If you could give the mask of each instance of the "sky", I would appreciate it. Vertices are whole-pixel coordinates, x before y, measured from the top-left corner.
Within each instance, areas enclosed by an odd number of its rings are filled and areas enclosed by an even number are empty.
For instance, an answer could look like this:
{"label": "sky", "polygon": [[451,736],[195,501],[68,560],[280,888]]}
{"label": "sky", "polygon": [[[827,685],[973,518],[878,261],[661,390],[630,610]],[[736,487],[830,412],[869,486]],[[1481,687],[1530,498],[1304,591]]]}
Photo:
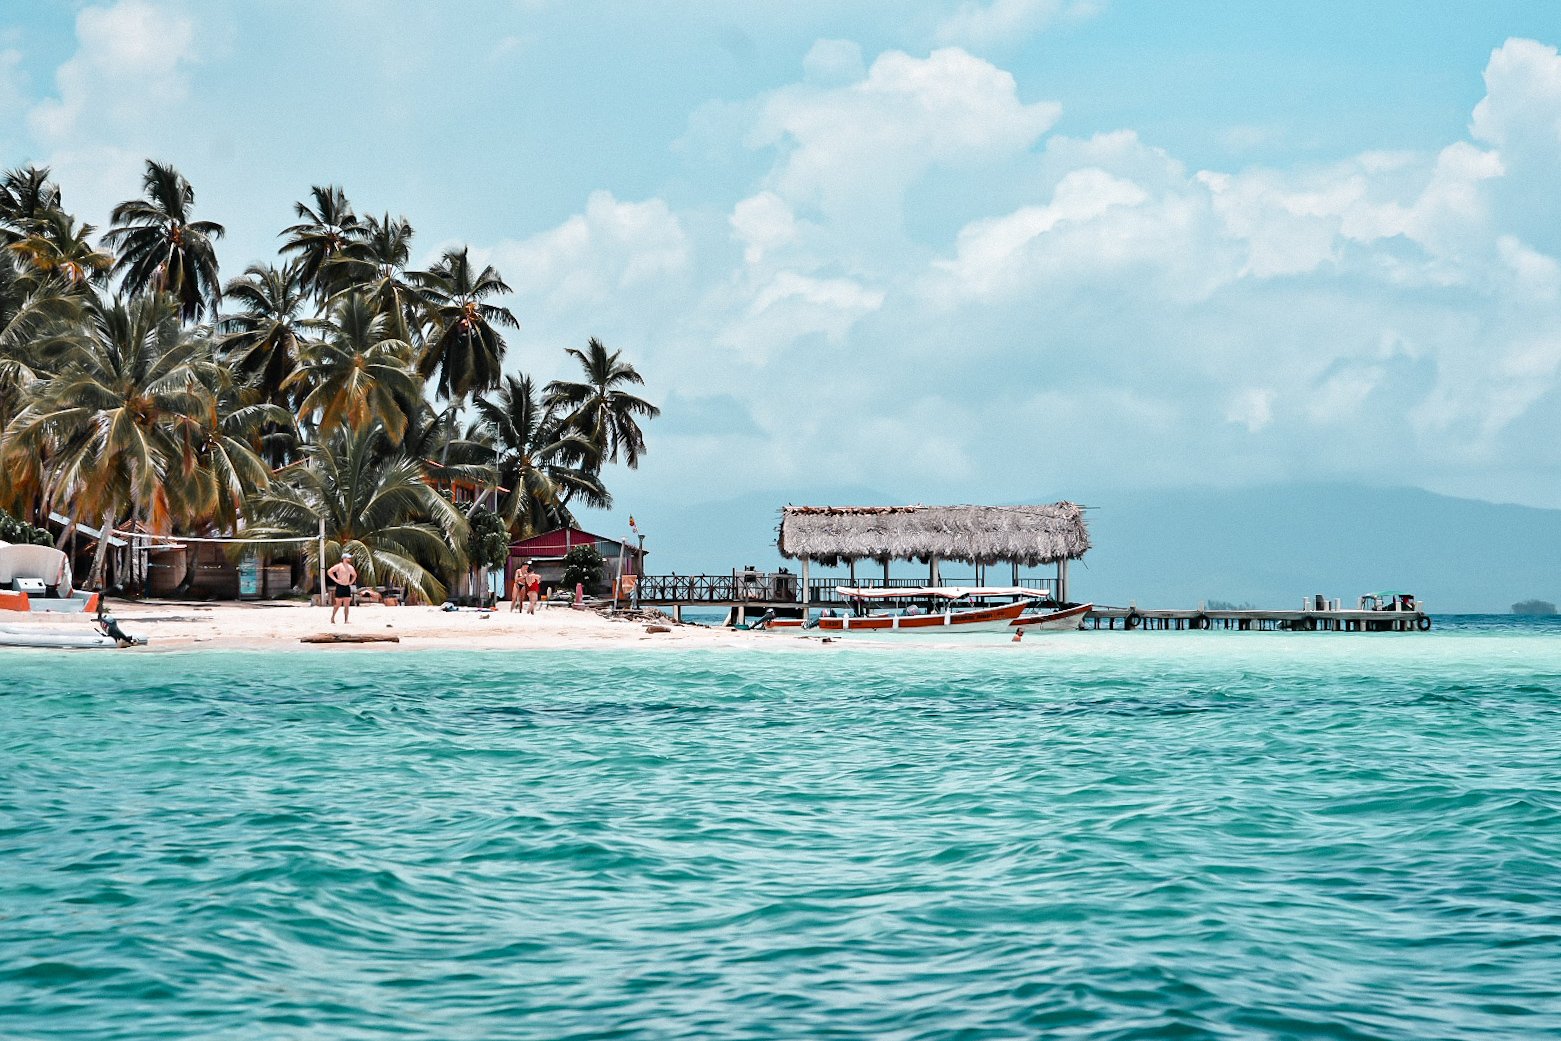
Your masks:
{"label": "sky", "polygon": [[508,368],[548,379],[565,373],[562,349],[596,336],[639,366],[663,411],[640,471],[610,475],[621,508],[671,496],[691,503],[803,487],[870,488],[907,502],[1085,501],[1100,488],[1250,487],[1335,480],[1561,508],[1561,4],[1496,0],[1243,2],[1239,0],[795,0],[791,3],[299,0],[0,0],[0,164],[50,164],[73,211],[101,226],[114,203],[137,194],[144,159],[171,161],[196,185],[198,215],[225,223],[224,274],[274,258],[278,233],[312,184],[342,184],[359,211],[407,214],[423,261],[466,243],[515,287]]}

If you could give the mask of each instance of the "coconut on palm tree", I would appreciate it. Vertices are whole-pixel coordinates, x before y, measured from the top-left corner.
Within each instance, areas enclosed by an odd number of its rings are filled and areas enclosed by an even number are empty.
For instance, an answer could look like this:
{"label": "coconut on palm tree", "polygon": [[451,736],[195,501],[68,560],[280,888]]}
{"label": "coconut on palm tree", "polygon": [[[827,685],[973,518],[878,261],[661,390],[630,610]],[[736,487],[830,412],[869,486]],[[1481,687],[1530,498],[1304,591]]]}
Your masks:
{"label": "coconut on palm tree", "polygon": [[506,346],[497,326],[519,329],[519,323],[509,309],[486,301],[493,296],[511,292],[493,265],[485,265],[479,272],[471,263],[468,247],[447,251],[423,279],[424,297],[437,323],[419,358],[419,373],[427,380],[438,374],[436,393],[443,399],[464,399],[472,393],[496,388],[500,379]]}
{"label": "coconut on palm tree", "polygon": [[345,425],[359,431],[377,422],[391,443],[399,444],[422,397],[422,383],[412,369],[413,355],[411,344],[393,335],[393,319],[377,310],[366,295],[354,292],[338,298],[323,325],[325,336],[302,347],[302,364],[283,386],[304,388],[300,412],[317,416],[319,430],[331,430]]}
{"label": "coconut on palm tree", "polygon": [[629,468],[637,468],[640,456],[646,451],[646,443],[638,420],[658,417],[661,409],[622,388],[643,385],[643,378],[632,365],[621,359],[621,351],[610,352],[593,336],[584,352],[571,348],[566,352],[580,363],[583,378],[578,381],[554,381],[546,388],[549,406],[562,410],[570,427],[588,439],[597,449],[602,459],[617,462],[621,458]]}
{"label": "coconut on palm tree", "polygon": [[285,469],[252,504],[253,522],[247,533],[257,537],[303,537],[315,535],[323,518],[326,535],[325,560],[319,562],[317,544],[310,541],[307,554],[316,572],[337,562],[343,552],[352,552],[357,569],[368,584],[390,581],[416,590],[429,602],[442,601],[447,589],[439,573],[453,574],[465,565],[461,549],[466,545],[467,524],[461,513],[426,482],[421,464],[391,443],[382,426],[374,423],[357,430],[337,429],[323,442],[309,447],[302,463]]}
{"label": "coconut on palm tree", "polygon": [[113,271],[121,277],[124,291],[132,297],[158,292],[169,293],[179,301],[181,316],[187,321],[197,321],[207,310],[215,310],[222,297],[214,242],[225,234],[222,224],[192,219],[196,193],[190,183],[170,165],[148,160],[142,183],[146,198],[124,202],[112,209],[111,226],[102,239],[119,254]]}
{"label": "coconut on palm tree", "polygon": [[295,211],[301,222],[284,229],[285,241],[280,251],[296,259],[302,284],[320,303],[348,285],[346,269],[339,262],[348,256],[349,247],[361,238],[365,230],[341,188],[332,186],[315,186],[311,189],[312,205],[301,202],[295,203]]}
{"label": "coconut on palm tree", "polygon": [[517,534],[528,535],[550,527],[574,523],[568,506],[573,500],[592,508],[609,509],[613,500],[590,462],[597,454],[589,440],[569,427],[554,410],[544,405],[530,378],[508,376],[492,399],[478,398],[473,403],[479,417],[472,438],[486,443],[498,485],[505,490],[497,511]]}

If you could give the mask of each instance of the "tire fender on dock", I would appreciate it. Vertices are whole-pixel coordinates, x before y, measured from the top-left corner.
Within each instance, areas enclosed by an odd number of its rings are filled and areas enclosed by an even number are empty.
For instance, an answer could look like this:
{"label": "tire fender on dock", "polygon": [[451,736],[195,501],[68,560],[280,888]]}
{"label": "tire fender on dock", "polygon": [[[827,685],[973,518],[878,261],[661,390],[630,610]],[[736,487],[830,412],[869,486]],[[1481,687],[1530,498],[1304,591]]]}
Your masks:
{"label": "tire fender on dock", "polygon": [[1132,630],[1137,628],[1141,622],[1141,615],[1135,610],[1129,611],[1124,620],[1124,626],[1126,630]]}
{"label": "tire fender on dock", "polygon": [[1432,626],[1432,619],[1427,615],[1421,614],[1416,617],[1415,628],[1421,632],[1427,632],[1431,630]]}

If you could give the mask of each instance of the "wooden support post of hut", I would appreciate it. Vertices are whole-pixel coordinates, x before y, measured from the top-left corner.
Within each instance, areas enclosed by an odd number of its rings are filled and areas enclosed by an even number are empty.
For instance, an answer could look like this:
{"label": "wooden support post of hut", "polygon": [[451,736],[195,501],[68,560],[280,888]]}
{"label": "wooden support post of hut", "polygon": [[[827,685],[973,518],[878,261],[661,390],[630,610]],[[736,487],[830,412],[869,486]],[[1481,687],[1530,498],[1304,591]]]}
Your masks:
{"label": "wooden support post of hut", "polygon": [[1014,586],[1019,586],[1019,568],[1054,564],[1057,569],[1056,596],[1060,602],[1068,598],[1067,561],[1081,558],[1091,546],[1082,507],[1066,502],[1044,505],[1015,506],[785,507],[781,521],[779,547],[782,556],[801,561],[802,591],[799,598],[805,613],[809,598],[809,564],[815,562],[831,567],[849,562],[854,579],[854,561],[871,557],[882,561],[887,586],[891,560],[926,560],[931,585],[942,584],[941,565],[945,561],[965,562],[981,569],[1005,562],[1011,565]]}

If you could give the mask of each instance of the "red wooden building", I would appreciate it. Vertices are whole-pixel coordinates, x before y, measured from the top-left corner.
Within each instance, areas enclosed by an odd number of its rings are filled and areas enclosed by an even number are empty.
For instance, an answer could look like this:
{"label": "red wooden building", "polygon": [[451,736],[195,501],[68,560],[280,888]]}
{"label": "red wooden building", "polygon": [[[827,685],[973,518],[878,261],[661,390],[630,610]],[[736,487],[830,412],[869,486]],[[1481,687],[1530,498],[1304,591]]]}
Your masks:
{"label": "red wooden building", "polygon": [[571,549],[582,546],[594,546],[604,559],[604,586],[609,588],[620,575],[620,560],[623,574],[638,576],[644,574],[642,554],[636,545],[585,531],[576,527],[558,529],[512,543],[506,563],[502,597],[508,598],[513,587],[514,574],[521,564],[529,561],[533,569],[541,575],[544,592],[561,584],[564,558]]}

